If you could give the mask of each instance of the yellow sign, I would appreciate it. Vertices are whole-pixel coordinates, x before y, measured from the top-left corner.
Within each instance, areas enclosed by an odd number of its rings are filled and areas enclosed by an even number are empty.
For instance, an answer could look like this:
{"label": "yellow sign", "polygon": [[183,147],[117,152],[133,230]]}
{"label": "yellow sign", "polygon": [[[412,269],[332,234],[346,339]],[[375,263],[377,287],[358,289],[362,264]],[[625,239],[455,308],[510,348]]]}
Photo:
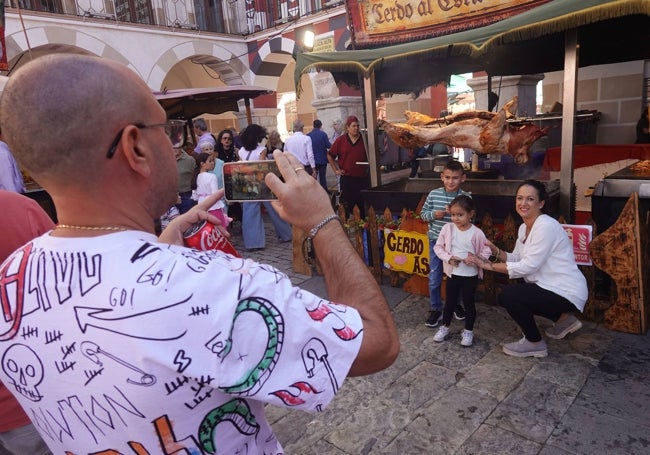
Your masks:
{"label": "yellow sign", "polygon": [[427,277],[429,273],[429,241],[427,235],[415,232],[398,230],[384,229],[384,236],[385,240],[384,249],[384,266],[389,269]]}
{"label": "yellow sign", "polygon": [[318,36],[315,40],[314,45],[312,52],[335,52],[334,37],[332,34],[331,36],[324,37],[320,38]]}

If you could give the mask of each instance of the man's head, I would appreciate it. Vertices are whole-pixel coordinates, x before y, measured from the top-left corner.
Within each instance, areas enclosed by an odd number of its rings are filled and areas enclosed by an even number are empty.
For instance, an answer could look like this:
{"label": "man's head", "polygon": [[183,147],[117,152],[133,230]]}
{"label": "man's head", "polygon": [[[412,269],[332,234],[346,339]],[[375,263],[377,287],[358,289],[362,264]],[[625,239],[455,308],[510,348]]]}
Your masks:
{"label": "man's head", "polygon": [[303,131],[304,127],[304,123],[302,120],[298,119],[297,119],[293,121],[293,130],[294,132],[298,132]]}
{"label": "man's head", "polygon": [[208,131],[208,127],[206,121],[202,118],[198,118],[193,120],[193,126],[196,132],[200,135]]}
{"label": "man's head", "polygon": [[466,176],[464,170],[461,163],[455,160],[449,160],[445,165],[441,174],[441,178],[445,191],[450,192],[455,192],[459,190],[461,185],[465,180]]}
{"label": "man's head", "polygon": [[0,110],[0,119],[5,139],[23,167],[54,197],[81,197],[85,194],[91,195],[100,202],[108,204],[137,189],[141,192],[139,199],[128,206],[135,210],[144,207],[153,218],[175,201],[176,185],[176,172],[171,142],[163,127],[153,126],[167,122],[165,113],[153,96],[148,86],[132,71],[125,66],[106,59],[72,54],[54,54],[38,58],[20,68],[11,78],[4,90]]}
{"label": "man's head", "polygon": [[316,129],[320,129],[322,126],[322,122],[318,119],[317,119],[313,121],[313,128]]}
{"label": "man's head", "polygon": [[355,138],[359,135],[360,127],[359,121],[357,117],[353,115],[351,115],[346,119],[346,123],[345,123],[347,131],[348,134],[354,138]]}
{"label": "man's head", "polygon": [[337,119],[333,121],[332,126],[335,132],[341,133],[342,131],[343,126],[343,122],[339,119]]}

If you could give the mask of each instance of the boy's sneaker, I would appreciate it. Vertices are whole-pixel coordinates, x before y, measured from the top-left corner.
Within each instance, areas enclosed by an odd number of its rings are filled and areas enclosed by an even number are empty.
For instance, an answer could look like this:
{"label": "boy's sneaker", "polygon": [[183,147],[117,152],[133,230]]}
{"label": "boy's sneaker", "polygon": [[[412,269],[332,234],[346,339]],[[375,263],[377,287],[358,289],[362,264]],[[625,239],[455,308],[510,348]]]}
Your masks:
{"label": "boy's sneaker", "polygon": [[570,314],[564,321],[555,323],[553,327],[548,328],[545,332],[549,338],[558,339],[563,339],[565,336],[578,330],[582,327],[581,321],[577,319],[574,315]]}
{"label": "boy's sneaker", "polygon": [[545,341],[541,340],[537,342],[530,342],[524,336],[522,339],[516,342],[503,345],[503,351],[505,354],[517,357],[547,357],[547,345]]}
{"label": "boy's sneaker", "polygon": [[442,312],[438,310],[434,310],[430,312],[429,316],[425,323],[427,327],[437,327],[442,319]]}
{"label": "boy's sneaker", "polygon": [[469,330],[463,330],[461,334],[462,339],[461,340],[461,345],[465,347],[467,347],[472,346],[473,342],[473,331]]}
{"label": "boy's sneaker", "polygon": [[454,311],[454,315],[455,319],[459,320],[463,320],[466,318],[466,314],[463,306],[459,303],[456,307]]}
{"label": "boy's sneaker", "polygon": [[447,336],[449,332],[449,328],[446,326],[442,325],[438,330],[433,339],[436,342],[440,342],[444,341]]}

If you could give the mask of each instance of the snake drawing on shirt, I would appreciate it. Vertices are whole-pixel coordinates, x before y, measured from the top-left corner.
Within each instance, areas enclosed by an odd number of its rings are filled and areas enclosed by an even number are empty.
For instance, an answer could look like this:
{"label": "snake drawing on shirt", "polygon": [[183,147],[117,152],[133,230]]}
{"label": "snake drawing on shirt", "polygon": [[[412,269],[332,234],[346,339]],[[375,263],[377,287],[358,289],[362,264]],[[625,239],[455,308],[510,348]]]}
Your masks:
{"label": "snake drawing on shirt", "polygon": [[250,436],[257,435],[260,427],[250,409],[246,401],[242,399],[234,399],[209,412],[203,419],[199,427],[198,437],[201,442],[202,449],[209,453],[214,453],[218,450],[214,443],[214,433],[218,424],[229,419],[241,433]]}
{"label": "snake drawing on shirt", "polygon": [[232,349],[232,336],[236,320],[243,312],[252,311],[262,316],[268,332],[268,338],[264,353],[258,363],[232,385],[219,387],[224,393],[237,395],[248,396],[255,394],[268,378],[276,364],[281,351],[284,335],[284,322],[281,314],[269,300],[259,297],[251,297],[240,301],[235,310],[229,335],[225,341],[212,344],[216,347],[224,346],[215,354],[223,360],[228,356]]}

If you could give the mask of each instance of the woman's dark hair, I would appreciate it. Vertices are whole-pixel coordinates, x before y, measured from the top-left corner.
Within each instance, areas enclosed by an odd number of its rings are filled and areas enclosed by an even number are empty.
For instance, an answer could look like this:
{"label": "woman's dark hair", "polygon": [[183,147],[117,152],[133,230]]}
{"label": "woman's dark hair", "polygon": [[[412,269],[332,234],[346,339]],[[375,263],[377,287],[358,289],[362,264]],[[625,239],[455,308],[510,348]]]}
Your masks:
{"label": "woman's dark hair", "polygon": [[537,180],[531,179],[527,179],[520,184],[517,188],[517,192],[521,187],[528,185],[533,187],[537,192],[540,202],[546,201],[548,196],[546,190],[546,188],[544,184]]}
{"label": "woman's dark hair", "polygon": [[217,139],[217,147],[219,147],[223,148],[223,146],[221,143],[222,138],[225,134],[229,135],[232,141],[230,146],[234,146],[234,138],[235,136],[234,132],[230,129],[224,129],[218,134]]}
{"label": "woman's dark hair", "polygon": [[[224,129],[217,135],[216,142],[215,151],[219,159],[223,160],[225,162],[237,161],[237,157],[235,151],[234,139],[235,135],[231,129]],[[231,138],[231,146],[227,151],[224,147],[222,143],[222,139],[224,135],[229,135]]]}
{"label": "woman's dark hair", "polygon": [[259,143],[266,137],[267,133],[265,128],[257,124],[250,124],[241,132],[240,136],[244,147],[247,151],[251,151],[256,149]]}
{"label": "woman's dark hair", "polygon": [[210,154],[203,152],[196,155],[196,159],[195,157],[198,166],[200,167],[200,165],[206,162],[210,156]]}
{"label": "woman's dark hair", "polygon": [[476,208],[475,203],[472,198],[466,195],[458,195],[452,200],[450,204],[449,203],[450,208],[455,205],[457,205],[461,208],[468,213],[475,212]]}

